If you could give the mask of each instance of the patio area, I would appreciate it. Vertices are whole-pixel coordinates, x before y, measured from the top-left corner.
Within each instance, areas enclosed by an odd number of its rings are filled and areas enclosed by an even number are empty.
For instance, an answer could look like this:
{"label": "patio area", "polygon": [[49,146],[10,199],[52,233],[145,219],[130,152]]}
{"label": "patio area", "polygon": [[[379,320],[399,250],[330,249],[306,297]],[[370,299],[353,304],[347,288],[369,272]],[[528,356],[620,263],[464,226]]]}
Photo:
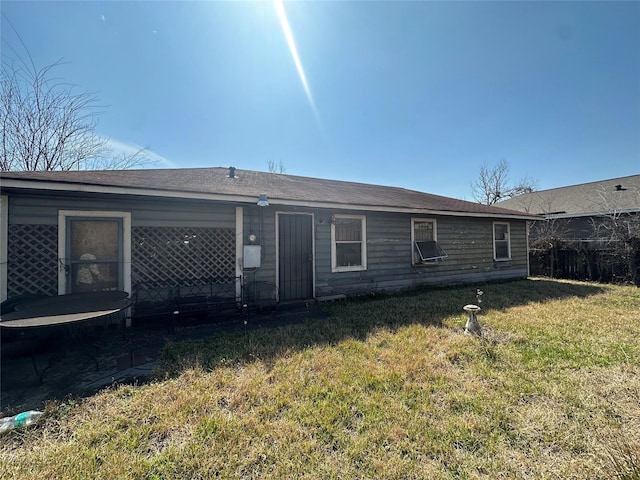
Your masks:
{"label": "patio area", "polygon": [[309,318],[322,318],[326,315],[317,304],[297,303],[290,305],[280,305],[277,310],[243,315],[233,315],[210,322],[197,321],[183,322],[172,327],[165,324],[138,323],[127,329],[98,325],[79,334],[71,345],[61,338],[61,332],[39,337],[3,339],[2,344],[0,372],[0,415],[4,416],[32,409],[41,410],[47,401],[90,396],[100,390],[118,384],[143,383],[149,379],[159,359],[162,349],[168,344],[196,339],[209,338],[214,342],[216,335],[232,332],[243,333],[245,329],[270,328],[304,321]]}

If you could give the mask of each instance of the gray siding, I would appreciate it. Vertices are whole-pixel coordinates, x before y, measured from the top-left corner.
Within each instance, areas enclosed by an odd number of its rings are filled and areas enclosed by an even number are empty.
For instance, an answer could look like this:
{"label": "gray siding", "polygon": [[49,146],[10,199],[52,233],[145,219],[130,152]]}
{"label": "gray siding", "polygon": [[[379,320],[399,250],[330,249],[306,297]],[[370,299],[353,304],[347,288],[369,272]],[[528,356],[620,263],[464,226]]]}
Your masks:
{"label": "gray siding", "polygon": [[58,225],[58,210],[117,211],[131,212],[132,218],[132,226],[175,226],[235,228],[235,206],[216,204],[214,207],[209,203],[177,199],[150,198],[141,199],[111,195],[107,196],[53,195],[9,195],[9,224],[27,224]]}
{"label": "gray siding", "polygon": [[255,234],[257,238],[255,244],[261,246],[261,267],[257,269],[247,269],[243,270],[243,276],[246,281],[263,281],[275,283],[276,275],[276,247],[275,224],[275,209],[270,207],[259,207],[255,205],[245,206],[243,210],[243,245],[251,244],[248,239],[250,234]]}
{"label": "gray siding", "polygon": [[580,217],[560,218],[552,218],[545,220],[532,222],[531,229],[531,240],[534,241],[540,237],[551,236],[556,240],[570,241],[609,240],[609,234],[604,227],[599,233],[598,228],[606,225],[611,219],[607,217],[587,216]]}
{"label": "gray siding", "polygon": [[[407,214],[360,212],[355,211],[342,213],[365,214],[367,219],[367,270],[352,272],[331,272],[331,217],[336,211],[317,209],[288,209],[275,206],[260,208],[254,205],[243,205],[243,244],[249,244],[248,237],[253,232],[257,237],[256,243],[262,246],[260,269],[247,269],[242,273],[246,281],[258,280],[276,283],[277,261],[276,212],[313,213],[315,251],[314,255],[315,295],[320,296],[340,293],[353,294],[381,290],[391,291],[414,288],[422,285],[467,283],[523,277],[527,276],[527,253],[525,220],[510,221],[512,260],[497,263],[493,259],[493,220],[467,217],[423,217]],[[191,200],[89,195],[38,194],[38,195],[9,195],[9,223],[13,225],[58,225],[58,210],[117,211],[132,212],[132,227],[168,226],[207,227],[235,229],[235,205]],[[449,256],[444,261],[412,266],[411,217],[420,218],[436,218],[439,243]]]}
{"label": "gray siding", "polygon": [[377,290],[399,290],[413,288],[423,285],[465,283],[523,277],[527,277],[527,260],[526,227],[524,221],[510,221],[512,260],[497,262],[493,260],[493,220],[462,217],[435,217],[437,224],[438,242],[449,256],[444,261],[412,266],[411,215],[368,213],[367,218],[367,271],[332,273],[331,268],[330,222],[320,225],[316,221],[316,296],[340,293],[360,293]]}
{"label": "gray siding", "polygon": [[[463,217],[419,217],[436,219],[439,243],[449,255],[444,261],[416,266],[412,266],[411,221],[412,215],[387,213],[345,212],[339,213],[365,214],[367,221],[367,270],[351,272],[331,272],[331,216],[336,212],[325,210],[314,210],[315,264],[315,295],[320,296],[340,293],[353,294],[380,290],[393,291],[414,288],[422,285],[467,283],[527,277],[526,225],[524,221],[510,221],[512,260],[497,262],[493,260],[493,220]],[[262,262],[260,270],[245,270],[244,275],[247,280],[276,281],[276,212],[309,213],[274,207],[262,208],[246,207],[244,214],[244,243],[252,232],[258,237],[257,243],[262,245]]]}
{"label": "gray siding", "polygon": [[[173,199],[145,199],[115,196],[81,195],[9,195],[9,252],[7,266],[7,288],[9,296],[37,292],[53,294],[57,291],[58,265],[63,259],[58,259],[58,210],[131,212],[132,229],[132,282],[153,279],[164,279],[169,276],[182,277],[186,275],[235,275],[235,206]],[[191,242],[188,248],[166,244],[165,235],[169,230],[179,237],[183,232],[188,234],[189,230],[207,233],[215,230],[215,234],[197,236],[200,242]],[[145,242],[145,248],[135,243],[138,236],[162,231],[156,238],[163,254],[170,253],[165,260],[159,263],[155,256],[158,252],[149,249],[150,242]],[[201,257],[202,248],[197,245],[205,246],[210,255],[205,258]],[[144,255],[150,251],[153,255]]]}

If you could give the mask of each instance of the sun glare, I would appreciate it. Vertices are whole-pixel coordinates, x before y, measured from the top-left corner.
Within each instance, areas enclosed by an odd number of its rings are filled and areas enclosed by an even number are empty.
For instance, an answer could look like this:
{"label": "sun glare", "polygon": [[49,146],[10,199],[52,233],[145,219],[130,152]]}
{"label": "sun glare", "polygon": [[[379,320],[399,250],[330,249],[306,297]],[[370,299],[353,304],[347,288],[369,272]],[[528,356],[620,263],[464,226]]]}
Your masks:
{"label": "sun glare", "polygon": [[291,54],[293,59],[299,76],[309,102],[315,116],[319,120],[314,102],[303,67],[299,57],[295,41],[286,14],[282,0],[274,0],[274,5]]}

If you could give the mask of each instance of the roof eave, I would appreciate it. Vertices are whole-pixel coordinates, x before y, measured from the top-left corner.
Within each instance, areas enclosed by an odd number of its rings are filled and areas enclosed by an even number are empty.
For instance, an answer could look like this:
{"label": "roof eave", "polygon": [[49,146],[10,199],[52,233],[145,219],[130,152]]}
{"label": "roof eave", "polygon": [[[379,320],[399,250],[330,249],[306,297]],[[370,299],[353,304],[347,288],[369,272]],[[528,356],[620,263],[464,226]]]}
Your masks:
{"label": "roof eave", "polygon": [[625,214],[640,213],[640,207],[635,209],[621,209],[613,211],[603,211],[580,213],[575,213],[553,214],[541,214],[542,218],[540,219],[557,219],[578,218],[585,217],[604,216],[608,216],[620,214]]}
{"label": "roof eave", "polygon": [[[219,194],[178,190],[162,190],[137,187],[127,187],[111,186],[74,182],[65,182],[42,180],[3,179],[1,188],[11,188],[29,190],[89,193],[98,194],[135,195],[141,196],[186,199],[255,204],[257,198],[252,195]],[[269,205],[277,205],[299,207],[371,211],[393,213],[404,213],[426,215],[443,215],[463,217],[490,218],[508,218],[518,220],[539,220],[540,217],[529,214],[514,212],[513,214],[476,212],[422,208],[402,207],[359,204],[345,204],[332,202],[282,199],[269,197]]]}

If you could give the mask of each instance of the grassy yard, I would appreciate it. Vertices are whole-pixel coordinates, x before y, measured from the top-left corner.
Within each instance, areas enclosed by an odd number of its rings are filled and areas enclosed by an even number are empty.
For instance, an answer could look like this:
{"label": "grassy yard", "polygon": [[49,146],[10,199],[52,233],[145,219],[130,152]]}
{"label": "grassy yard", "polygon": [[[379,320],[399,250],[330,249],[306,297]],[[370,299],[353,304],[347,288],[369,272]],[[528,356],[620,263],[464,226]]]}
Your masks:
{"label": "grassy yard", "polygon": [[475,286],[432,290],[394,296],[380,296],[330,305],[330,318],[277,328],[256,330],[168,346],[155,381],[144,385],[115,387],[87,399],[48,405],[45,419],[33,428],[0,436],[0,478],[133,479],[214,478],[403,478],[640,479],[640,288],[533,279],[479,286],[484,292],[480,320],[484,333],[482,340],[462,334],[466,318],[461,306],[475,302]]}

